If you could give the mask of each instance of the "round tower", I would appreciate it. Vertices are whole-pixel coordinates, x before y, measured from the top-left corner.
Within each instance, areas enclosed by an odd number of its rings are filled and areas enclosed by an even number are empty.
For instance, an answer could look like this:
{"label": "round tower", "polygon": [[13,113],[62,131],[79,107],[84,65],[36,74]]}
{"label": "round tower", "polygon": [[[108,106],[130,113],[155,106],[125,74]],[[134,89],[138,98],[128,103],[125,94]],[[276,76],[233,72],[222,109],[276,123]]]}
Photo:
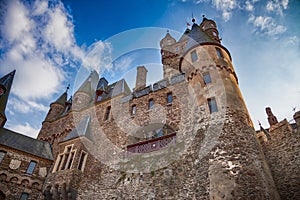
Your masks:
{"label": "round tower", "polygon": [[44,121],[45,122],[53,121],[54,120],[58,117],[64,112],[66,108],[67,96],[67,91],[65,91],[56,101],[50,104],[50,108],[46,117]]}
{"label": "round tower", "polygon": [[[211,154],[209,165],[210,199],[237,199],[241,198],[262,199],[277,199],[279,198],[270,172],[263,155],[258,146],[259,146],[254,128],[238,85],[238,80],[232,62],[230,53],[225,47],[220,44],[217,27],[214,21],[204,18],[200,25],[194,23],[189,34],[189,38],[179,64],[179,69],[185,76],[196,96],[197,104],[205,109],[206,117],[211,120],[208,122],[213,129],[219,128],[220,136],[216,139],[211,137],[212,143],[217,139],[215,149]],[[235,169],[232,171],[227,169]]]}
{"label": "round tower", "polygon": [[203,19],[200,25],[200,28],[208,34],[215,42],[220,43],[221,41],[220,37],[219,39],[219,34],[216,23],[212,20],[206,18],[204,14],[203,17]]}
{"label": "round tower", "polygon": [[72,109],[75,110],[80,110],[88,106],[92,103],[94,103],[94,101],[92,101],[95,97],[96,88],[98,81],[99,77],[97,72],[95,70],[93,71],[92,71],[88,77],[79,88],[75,93],[74,95]]}

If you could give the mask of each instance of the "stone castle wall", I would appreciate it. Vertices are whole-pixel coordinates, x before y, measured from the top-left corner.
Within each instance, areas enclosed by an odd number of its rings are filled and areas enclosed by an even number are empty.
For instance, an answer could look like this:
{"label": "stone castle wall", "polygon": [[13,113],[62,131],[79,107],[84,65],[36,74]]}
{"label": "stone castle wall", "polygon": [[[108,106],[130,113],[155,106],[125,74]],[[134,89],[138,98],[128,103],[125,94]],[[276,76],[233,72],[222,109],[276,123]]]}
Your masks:
{"label": "stone castle wall", "polygon": [[[29,193],[29,200],[34,200],[42,197],[43,185],[46,177],[52,164],[52,161],[40,158],[27,153],[10,148],[4,146],[0,146],[0,150],[6,152],[6,154],[0,165],[0,186],[1,190],[5,195],[7,199],[19,199],[22,193]],[[30,161],[38,162],[32,174],[27,174],[26,171],[29,165]]]}
{"label": "stone castle wall", "polygon": [[300,162],[300,132],[299,128],[292,130],[291,126],[288,123],[286,119],[274,125],[269,128],[270,139],[267,139],[263,134],[261,141],[262,147],[264,151],[267,162],[269,164],[276,186],[281,198],[284,199],[300,199],[300,168],[299,170]]}

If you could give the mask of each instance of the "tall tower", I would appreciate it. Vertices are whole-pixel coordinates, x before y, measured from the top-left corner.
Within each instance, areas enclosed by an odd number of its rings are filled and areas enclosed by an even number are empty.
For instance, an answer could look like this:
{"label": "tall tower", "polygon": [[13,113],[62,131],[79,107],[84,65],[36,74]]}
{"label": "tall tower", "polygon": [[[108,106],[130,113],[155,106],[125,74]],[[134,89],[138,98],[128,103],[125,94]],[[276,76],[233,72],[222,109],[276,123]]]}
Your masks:
{"label": "tall tower", "polygon": [[14,70],[0,79],[0,127],[3,127],[5,124],[7,120],[5,113],[5,111],[9,94],[10,94],[10,91],[14,77],[16,70]]}
{"label": "tall tower", "polygon": [[[188,38],[180,59],[179,66],[179,71],[185,74],[186,79],[195,92],[198,105],[201,106],[206,105],[210,121],[215,130],[220,125],[220,134],[217,140],[218,145],[210,160],[209,174],[210,188],[210,199],[237,199],[241,198],[258,199],[279,199],[278,194],[270,172],[259,146],[254,128],[238,85],[238,80],[232,62],[230,52],[221,43],[218,30],[215,22],[204,17],[202,23],[198,25],[193,18],[192,30],[187,34]],[[232,167],[236,169],[232,171],[228,170]]]}

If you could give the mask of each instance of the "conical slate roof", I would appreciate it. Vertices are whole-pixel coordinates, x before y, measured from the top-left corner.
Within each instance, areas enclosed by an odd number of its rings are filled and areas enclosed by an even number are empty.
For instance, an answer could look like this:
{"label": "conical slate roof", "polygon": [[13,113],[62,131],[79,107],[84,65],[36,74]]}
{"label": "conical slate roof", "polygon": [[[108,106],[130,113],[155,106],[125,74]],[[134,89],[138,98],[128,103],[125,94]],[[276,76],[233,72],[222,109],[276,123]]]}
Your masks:
{"label": "conical slate roof", "polygon": [[97,72],[94,69],[85,81],[84,81],[77,91],[78,92],[83,92],[92,96],[94,95],[96,88],[96,87],[98,83],[99,76]]}
{"label": "conical slate roof", "polygon": [[7,103],[8,98],[12,84],[16,70],[13,70],[13,71],[6,75],[0,79],[0,91],[1,89],[0,96],[0,115],[1,113],[4,117],[5,115],[5,110]]}
{"label": "conical slate roof", "polygon": [[215,43],[215,41],[206,33],[195,23],[194,23],[191,30],[188,35],[188,40],[185,51],[187,51],[193,47],[199,44],[210,42],[211,43]]}
{"label": "conical slate roof", "polygon": [[65,105],[65,104],[67,100],[67,92],[65,92],[53,103],[59,103],[57,104]]}

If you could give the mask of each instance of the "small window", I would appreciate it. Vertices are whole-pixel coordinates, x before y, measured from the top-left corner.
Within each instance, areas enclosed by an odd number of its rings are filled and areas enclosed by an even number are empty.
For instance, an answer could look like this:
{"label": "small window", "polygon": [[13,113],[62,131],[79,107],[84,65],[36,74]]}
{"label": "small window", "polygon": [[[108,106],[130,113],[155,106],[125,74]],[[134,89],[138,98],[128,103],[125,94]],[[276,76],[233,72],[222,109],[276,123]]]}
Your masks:
{"label": "small window", "polygon": [[191,56],[192,62],[198,61],[197,60],[198,58],[196,50],[195,50],[191,52]]}
{"label": "small window", "polygon": [[175,50],[177,53],[179,51],[179,47],[176,47]]}
{"label": "small window", "polygon": [[173,100],[172,93],[168,93],[167,96],[167,103],[170,104],[171,104]]}
{"label": "small window", "polygon": [[215,32],[212,33],[214,34],[212,35],[217,36],[217,33]]}
{"label": "small window", "polygon": [[27,200],[29,196],[29,194],[27,193],[22,193],[20,199],[21,200]]}
{"label": "small window", "polygon": [[4,151],[0,151],[0,164],[2,162],[6,154],[6,152]]}
{"label": "small window", "polygon": [[137,110],[136,105],[132,105],[131,111],[131,115],[135,115],[136,113],[136,108]]}
{"label": "small window", "polygon": [[222,53],[221,49],[216,47],[217,54],[218,58],[224,58]]}
{"label": "small window", "polygon": [[83,151],[82,150],[81,154],[78,167],[79,170],[83,171],[84,169],[87,157],[87,153]]}
{"label": "small window", "polygon": [[208,73],[204,73],[203,75],[203,79],[205,84],[208,84],[212,82],[211,79],[210,74]]}
{"label": "small window", "polygon": [[105,115],[105,118],[103,119],[108,120],[110,116],[110,112],[111,108],[110,106],[108,107],[107,107]]}
{"label": "small window", "polygon": [[149,109],[152,109],[154,105],[154,103],[153,99],[150,99],[149,102],[149,107],[148,105]]}
{"label": "small window", "polygon": [[31,161],[27,169],[26,173],[29,174],[33,174],[33,172],[37,163],[38,162],[32,161]]}
{"label": "small window", "polygon": [[210,113],[217,112],[218,110],[215,98],[211,98],[207,100],[208,102],[209,107],[210,111]]}
{"label": "small window", "polygon": [[97,96],[97,102],[100,102],[102,99],[102,94],[98,95]]}

